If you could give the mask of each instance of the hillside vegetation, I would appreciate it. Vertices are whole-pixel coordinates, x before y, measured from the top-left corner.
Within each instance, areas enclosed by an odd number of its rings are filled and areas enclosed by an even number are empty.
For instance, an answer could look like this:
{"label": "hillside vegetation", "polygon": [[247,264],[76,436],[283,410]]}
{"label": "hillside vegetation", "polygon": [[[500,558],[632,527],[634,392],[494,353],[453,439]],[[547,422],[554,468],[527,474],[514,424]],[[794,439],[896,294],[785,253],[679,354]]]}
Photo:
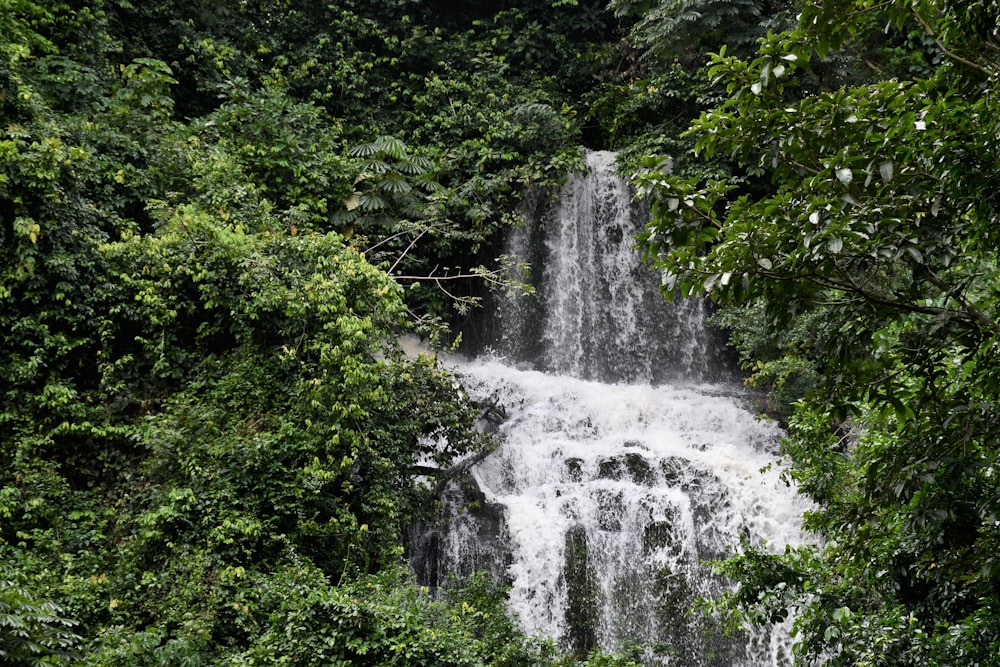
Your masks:
{"label": "hillside vegetation", "polygon": [[1000,630],[997,305],[998,7],[988,0],[599,0],[383,1],[0,0],[0,590],[0,661],[14,665],[630,665],[642,654],[561,656],[550,641],[525,638],[505,615],[503,590],[476,578],[436,601],[412,582],[403,565],[402,533],[434,509],[433,487],[416,472],[448,467],[493,445],[474,427],[480,410],[432,356],[406,357],[398,338],[413,333],[455,346],[491,290],[522,290],[521,269],[500,251],[526,190],[554,190],[582,162],[582,147],[614,149],[654,211],[640,248],[663,273],[666,296],[706,293],[717,300],[752,383],[769,392],[768,410],[791,428],[785,447],[792,478],[818,507],[806,520],[821,545],[771,557],[748,549],[723,567],[742,586],[716,606],[736,624],[768,622],[794,610],[802,665],[998,665]]}

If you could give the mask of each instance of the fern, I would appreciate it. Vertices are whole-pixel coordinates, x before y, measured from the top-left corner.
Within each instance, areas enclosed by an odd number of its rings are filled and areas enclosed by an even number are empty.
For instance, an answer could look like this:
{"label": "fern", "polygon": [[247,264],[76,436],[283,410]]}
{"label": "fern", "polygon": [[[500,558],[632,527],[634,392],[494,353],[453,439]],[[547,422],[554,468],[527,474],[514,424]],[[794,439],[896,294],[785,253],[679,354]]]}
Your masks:
{"label": "fern", "polygon": [[632,15],[639,19],[633,30],[635,42],[645,47],[647,57],[670,58],[686,53],[704,54],[710,51],[717,51],[725,44],[730,53],[743,54],[754,51],[757,39],[765,33],[775,17],[780,16],[789,4],[786,0],[654,0],[650,2],[633,2],[629,0],[613,0],[611,7],[618,15]]}
{"label": "fern", "polygon": [[9,580],[0,580],[0,663],[16,665],[53,665],[72,664],[74,656],[73,649],[81,638],[70,630],[78,622],[62,617],[62,608],[51,601],[38,599],[25,588]]}

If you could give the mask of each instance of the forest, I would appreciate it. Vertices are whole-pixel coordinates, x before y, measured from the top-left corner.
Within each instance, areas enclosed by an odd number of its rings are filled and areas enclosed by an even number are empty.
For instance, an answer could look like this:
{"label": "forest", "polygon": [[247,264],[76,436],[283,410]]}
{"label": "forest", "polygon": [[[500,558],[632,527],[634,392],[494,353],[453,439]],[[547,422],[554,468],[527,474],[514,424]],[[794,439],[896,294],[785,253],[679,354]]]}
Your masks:
{"label": "forest", "polygon": [[781,457],[789,479],[814,505],[802,520],[816,541],[775,555],[749,545],[717,567],[737,585],[702,609],[738,629],[791,617],[797,664],[860,666],[1000,665],[1000,199],[1000,4],[992,0],[304,0],[0,0],[0,662],[12,665],[640,665],[645,647],[572,655],[548,639],[526,635],[506,613],[504,588],[477,576],[435,598],[415,582],[405,563],[405,530],[434,510],[429,468],[446,471],[496,446],[477,425],[482,409],[434,354],[405,354],[400,337],[418,335],[441,349],[460,349],[497,293],[530,293],[503,243],[528,192],[553,192],[583,164],[583,149],[611,149],[652,215],[635,248],[662,275],[664,299],[708,296],[763,412],[786,428]]}

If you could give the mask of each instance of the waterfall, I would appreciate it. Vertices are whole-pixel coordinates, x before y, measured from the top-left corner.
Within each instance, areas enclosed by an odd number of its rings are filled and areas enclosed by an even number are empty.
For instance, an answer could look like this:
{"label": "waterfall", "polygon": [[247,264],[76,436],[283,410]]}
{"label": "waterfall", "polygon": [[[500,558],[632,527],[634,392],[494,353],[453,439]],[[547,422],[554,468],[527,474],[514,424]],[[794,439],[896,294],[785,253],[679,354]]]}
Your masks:
{"label": "waterfall", "polygon": [[643,204],[633,203],[628,184],[615,173],[614,152],[592,152],[587,155],[588,172],[570,179],[553,207],[546,198],[529,202],[526,224],[511,238],[509,254],[528,261],[535,269],[534,283],[539,295],[535,300],[522,299],[501,304],[496,348],[509,360],[530,361],[536,369],[558,374],[605,381],[647,382],[716,380],[725,375],[724,346],[704,325],[705,304],[698,300],[667,302],[660,292],[657,274],[641,262],[633,240],[648,215]]}
{"label": "waterfall", "polygon": [[511,252],[534,262],[538,299],[504,305],[497,353],[455,363],[471,394],[504,410],[504,419],[493,425],[501,446],[473,470],[466,484],[476,496],[473,511],[460,511],[454,503],[441,531],[434,532],[435,556],[417,568],[423,578],[438,583],[442,572],[465,574],[483,568],[511,584],[510,607],[526,631],[553,638],[567,650],[614,649],[629,643],[658,644],[663,650],[649,663],[693,667],[728,667],[790,664],[786,629],[728,638],[705,615],[687,613],[699,598],[715,596],[726,584],[706,562],[732,554],[744,540],[778,550],[802,540],[799,524],[804,504],[781,478],[774,460],[780,430],[745,410],[738,390],[717,367],[721,349],[705,331],[703,307],[694,302],[668,303],[658,293],[657,275],[641,265],[630,238],[641,227],[644,211],[631,203],[628,187],[613,171],[613,153],[589,153],[589,173],[571,179],[554,206],[536,206],[528,225],[511,239]]}

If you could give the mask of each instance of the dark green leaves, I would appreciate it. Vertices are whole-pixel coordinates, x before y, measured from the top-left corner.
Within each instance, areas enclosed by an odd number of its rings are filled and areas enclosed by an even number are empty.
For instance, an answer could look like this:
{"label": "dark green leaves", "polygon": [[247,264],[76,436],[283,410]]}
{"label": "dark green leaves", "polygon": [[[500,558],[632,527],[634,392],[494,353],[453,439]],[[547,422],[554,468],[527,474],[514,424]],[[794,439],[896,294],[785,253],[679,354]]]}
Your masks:
{"label": "dark green leaves", "polygon": [[[750,182],[678,177],[651,163],[635,177],[641,192],[653,198],[653,220],[640,240],[648,259],[663,272],[665,290],[682,294],[706,293],[727,306],[720,319],[733,328],[752,381],[775,390],[779,405],[799,397],[788,418],[789,435],[784,444],[792,477],[818,507],[805,520],[827,547],[762,559],[751,553],[733,560],[730,571],[747,585],[733,601],[756,622],[772,620],[786,608],[794,609],[802,663],[905,665],[954,664],[954,659],[989,662],[998,643],[994,556],[999,506],[992,472],[998,458],[997,311],[996,222],[1000,213],[991,178],[997,169],[995,36],[976,27],[981,7],[969,14],[948,3],[829,0],[807,3],[798,30],[764,37],[754,60],[715,55],[709,71],[730,98],[694,122],[691,131],[698,154],[730,156],[750,175]],[[924,54],[915,54],[906,71],[927,73],[919,78],[882,76],[880,49],[900,38],[895,29],[935,46],[938,69],[912,67]],[[853,47],[871,64],[868,80],[831,73]],[[875,21],[890,32],[869,57]],[[955,38],[976,33],[977,53]]]}
{"label": "dark green leaves", "polygon": [[23,586],[10,580],[2,580],[0,584],[0,657],[6,664],[30,666],[73,664],[78,657],[74,650],[82,638],[71,630],[79,623],[64,617],[64,609],[50,600],[39,599]]}

